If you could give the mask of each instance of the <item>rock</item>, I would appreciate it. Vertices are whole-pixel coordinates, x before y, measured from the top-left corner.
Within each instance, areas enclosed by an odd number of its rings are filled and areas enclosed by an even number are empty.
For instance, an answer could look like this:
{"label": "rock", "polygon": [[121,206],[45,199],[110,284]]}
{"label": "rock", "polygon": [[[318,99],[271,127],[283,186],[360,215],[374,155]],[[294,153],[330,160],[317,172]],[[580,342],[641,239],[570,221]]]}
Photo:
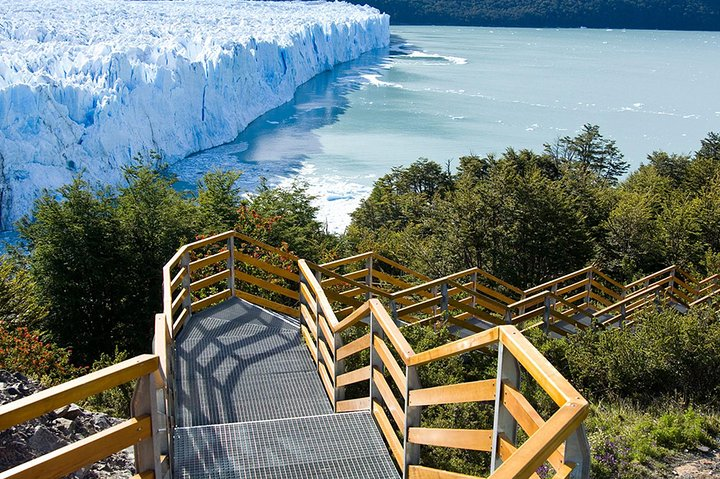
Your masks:
{"label": "rock", "polygon": [[68,441],[54,433],[46,426],[41,425],[36,428],[34,434],[29,439],[28,443],[33,450],[39,454],[45,454],[68,444]]}
{"label": "rock", "polygon": [[698,451],[706,454],[710,452],[710,448],[702,445],[701,445],[696,448]]}
{"label": "rock", "polygon": [[[13,427],[0,432],[0,472],[9,469],[58,448],[86,437],[121,421],[108,415],[84,410],[76,404],[70,404],[38,418]],[[135,474],[133,456],[130,448],[119,452],[98,463],[88,466],[69,476],[68,479],[125,479]],[[19,374],[0,369],[0,404],[4,404],[32,394],[41,390],[40,385]]]}

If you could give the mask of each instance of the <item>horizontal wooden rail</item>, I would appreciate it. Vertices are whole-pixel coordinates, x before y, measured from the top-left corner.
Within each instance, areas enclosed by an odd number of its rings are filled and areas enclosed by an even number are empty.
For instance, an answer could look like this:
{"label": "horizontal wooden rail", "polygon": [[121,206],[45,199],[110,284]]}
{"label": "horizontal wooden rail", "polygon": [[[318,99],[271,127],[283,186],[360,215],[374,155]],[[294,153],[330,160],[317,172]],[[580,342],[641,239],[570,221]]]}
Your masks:
{"label": "horizontal wooden rail", "polygon": [[21,399],[0,406],[0,431],[37,417],[71,403],[79,401],[88,397],[154,372],[159,367],[159,358],[154,355],[141,355],[114,365],[39,392]]}

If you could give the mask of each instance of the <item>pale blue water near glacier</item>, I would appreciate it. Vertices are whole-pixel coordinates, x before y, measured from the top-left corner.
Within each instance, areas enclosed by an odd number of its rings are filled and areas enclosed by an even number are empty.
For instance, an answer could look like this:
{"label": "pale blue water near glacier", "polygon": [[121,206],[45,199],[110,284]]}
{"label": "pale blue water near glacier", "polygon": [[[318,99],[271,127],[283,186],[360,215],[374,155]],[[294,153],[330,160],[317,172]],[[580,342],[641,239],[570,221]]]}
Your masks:
{"label": "pale blue water near glacier", "polygon": [[311,192],[317,195],[321,218],[334,230],[341,230],[349,221],[349,213],[369,191],[374,180],[398,165],[407,165],[422,156],[444,163],[470,153],[501,152],[507,147],[542,149],[543,143],[574,133],[585,123],[599,124],[604,135],[613,138],[635,168],[655,149],[686,154],[696,149],[708,131],[720,131],[720,34],[711,32],[619,31],[575,29],[508,29],[393,26],[393,44],[389,50],[374,52],[315,78],[300,88],[293,101],[259,118],[232,143],[191,156],[173,166],[173,170],[190,188],[208,168],[243,169],[242,187],[252,190],[262,175],[275,184],[298,178],[309,182]]}

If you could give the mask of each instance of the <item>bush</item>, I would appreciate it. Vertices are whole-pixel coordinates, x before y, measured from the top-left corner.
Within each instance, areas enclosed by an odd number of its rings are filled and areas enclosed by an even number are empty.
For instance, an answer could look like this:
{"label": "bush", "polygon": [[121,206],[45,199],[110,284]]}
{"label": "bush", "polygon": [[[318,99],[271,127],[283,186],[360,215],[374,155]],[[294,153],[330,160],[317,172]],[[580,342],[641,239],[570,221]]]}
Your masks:
{"label": "bush", "polygon": [[36,380],[47,386],[51,386],[81,375],[85,372],[85,368],[74,367],[70,362],[71,350],[60,347],[43,339],[40,333],[32,331],[25,327],[14,327],[0,320],[0,368],[20,373]]}
{"label": "bush", "polygon": [[[102,392],[88,398],[82,404],[85,408],[110,415],[115,417],[124,418],[130,417],[130,408],[135,385],[137,381],[136,380]],[[92,371],[97,371],[129,359],[127,352],[119,350],[116,346],[114,356],[104,353],[92,365]]]}
{"label": "bush", "polygon": [[635,327],[600,331],[589,331],[564,339],[549,339],[535,332],[531,338],[539,348],[584,395],[595,400],[622,398],[648,405],[664,397],[679,397],[687,404],[694,403],[718,405],[718,396],[720,390],[720,321],[718,314],[708,308],[697,308],[685,315],[672,310],[656,311],[646,311],[639,316]]}

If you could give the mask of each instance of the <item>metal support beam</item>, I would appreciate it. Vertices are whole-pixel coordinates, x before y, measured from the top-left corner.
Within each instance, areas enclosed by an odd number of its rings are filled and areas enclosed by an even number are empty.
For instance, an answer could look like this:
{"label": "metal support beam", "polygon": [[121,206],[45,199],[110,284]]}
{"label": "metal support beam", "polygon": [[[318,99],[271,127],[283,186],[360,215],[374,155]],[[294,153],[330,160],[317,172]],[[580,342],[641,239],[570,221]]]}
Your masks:
{"label": "metal support beam", "polygon": [[404,452],[403,479],[409,479],[409,466],[419,464],[420,460],[420,445],[408,442],[409,428],[420,426],[422,407],[416,406],[410,406],[409,398],[411,390],[419,389],[422,387],[415,366],[406,366],[406,371],[405,412],[405,427],[403,432]]}
{"label": "metal support beam", "polygon": [[565,454],[564,463],[574,463],[575,467],[570,476],[571,479],[588,479],[590,475],[590,465],[591,459],[590,448],[584,425],[580,425],[575,431],[566,441],[565,446]]}
{"label": "metal support beam", "polygon": [[517,422],[513,417],[510,412],[503,404],[503,383],[507,384],[517,389],[520,387],[520,370],[519,363],[505,347],[502,343],[498,343],[498,363],[496,393],[494,413],[491,460],[490,470],[491,474],[502,464],[502,460],[500,456],[500,434],[504,435],[514,446],[516,444],[517,432]]}

